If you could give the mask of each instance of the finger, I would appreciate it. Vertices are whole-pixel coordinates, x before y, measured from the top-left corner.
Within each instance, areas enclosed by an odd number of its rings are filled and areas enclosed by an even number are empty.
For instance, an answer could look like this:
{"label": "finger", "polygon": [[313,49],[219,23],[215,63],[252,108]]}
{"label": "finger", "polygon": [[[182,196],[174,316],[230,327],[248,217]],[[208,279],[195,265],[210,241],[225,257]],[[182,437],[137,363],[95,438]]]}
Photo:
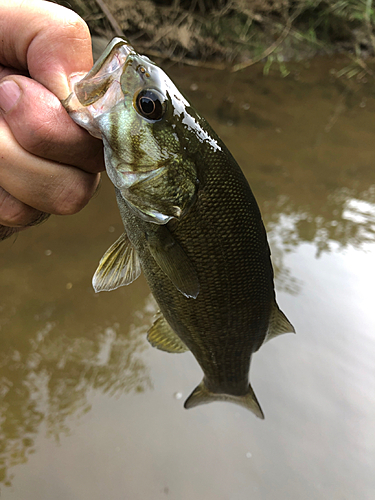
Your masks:
{"label": "finger", "polygon": [[0,80],[5,77],[8,76],[16,74],[26,74],[26,72],[5,67],[0,64]]}
{"label": "finger", "polygon": [[41,217],[41,212],[23,203],[12,196],[0,186],[0,225],[16,228],[20,229],[25,226],[32,225]]}
{"label": "finger", "polygon": [[57,97],[40,84],[24,76],[11,76],[0,81],[0,107],[3,111],[3,116],[18,143],[28,152],[47,159],[71,165],[76,166],[86,171],[95,173],[104,170],[104,161],[101,141],[92,137],[71,119],[61,104]]}
{"label": "finger", "polygon": [[92,65],[91,39],[87,25],[79,16],[72,11],[56,4],[44,1],[7,0],[7,2],[0,2],[0,64],[21,70],[27,70],[32,78],[38,81],[61,99],[66,98],[70,92],[67,76],[76,72],[88,72]]}
{"label": "finger", "polygon": [[0,173],[0,186],[15,198],[23,203],[43,212],[65,215],[76,213],[86,205],[94,193],[99,181],[99,174],[92,174],[66,164],[61,164],[36,156],[21,148],[4,120],[0,119],[1,166]]}

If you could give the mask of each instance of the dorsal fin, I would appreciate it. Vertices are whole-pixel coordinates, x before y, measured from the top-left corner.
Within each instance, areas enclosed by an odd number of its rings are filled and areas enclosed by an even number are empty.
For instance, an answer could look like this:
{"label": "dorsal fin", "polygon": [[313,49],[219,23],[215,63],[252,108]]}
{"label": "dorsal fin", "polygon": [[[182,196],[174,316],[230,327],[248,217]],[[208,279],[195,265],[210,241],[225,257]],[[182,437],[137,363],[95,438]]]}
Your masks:
{"label": "dorsal fin", "polygon": [[121,286],[130,284],[140,275],[141,271],[140,261],[136,252],[125,233],[116,241],[105,253],[100,261],[97,269],[94,274],[92,282],[95,292],[108,291],[113,290]]}
{"label": "dorsal fin", "polygon": [[274,302],[271,314],[268,331],[265,340],[265,342],[275,337],[284,333],[295,333],[295,330],[293,326],[286,317],[284,313],[280,310],[276,302]]}
{"label": "dorsal fin", "polygon": [[186,346],[170,326],[160,311],[159,311],[155,320],[152,326],[148,332],[147,339],[152,346],[164,351],[172,353],[180,353],[188,351],[188,349]]}

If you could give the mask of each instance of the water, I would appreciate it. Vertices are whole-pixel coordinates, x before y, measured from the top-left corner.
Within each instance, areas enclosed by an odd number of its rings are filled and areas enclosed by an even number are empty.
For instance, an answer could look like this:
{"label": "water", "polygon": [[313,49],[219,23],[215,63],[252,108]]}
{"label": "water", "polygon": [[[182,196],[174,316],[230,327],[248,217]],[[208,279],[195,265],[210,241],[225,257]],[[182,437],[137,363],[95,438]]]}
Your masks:
{"label": "water", "polygon": [[0,447],[1,499],[64,499],[199,500],[272,500],[289,499],[371,500],[375,490],[375,321],[373,311],[375,268],[375,169],[374,165],[375,97],[374,84],[335,78],[333,71],[346,63],[337,59],[317,59],[309,65],[290,66],[291,74],[284,80],[276,70],[265,78],[261,66],[233,75],[200,69],[171,67],[168,71],[227,144],[243,168],[261,208],[269,234],[275,268],[278,302],[296,328],[297,335],[285,335],[268,343],[252,358],[251,381],[267,418],[263,422],[236,405],[216,403],[185,411],[182,403],[201,379],[201,371],[190,354],[171,355],[151,348],[144,337],[156,309],[142,276],[129,287],[95,295],[91,288],[91,278],[100,257],[122,230],[111,184],[104,178],[101,190],[88,207],[75,217],[53,217],[46,223],[1,244],[0,317],[1,436]]}

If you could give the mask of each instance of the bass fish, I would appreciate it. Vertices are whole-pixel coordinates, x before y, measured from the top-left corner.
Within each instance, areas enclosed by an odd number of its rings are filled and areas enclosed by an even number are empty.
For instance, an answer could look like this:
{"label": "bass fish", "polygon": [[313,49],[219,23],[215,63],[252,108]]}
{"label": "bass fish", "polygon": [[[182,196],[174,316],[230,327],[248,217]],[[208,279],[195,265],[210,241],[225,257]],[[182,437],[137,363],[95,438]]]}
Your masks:
{"label": "bass fish", "polygon": [[168,352],[178,353],[190,350],[205,373],[203,379],[183,405],[188,408],[215,401],[229,401],[247,408],[260,418],[265,418],[249,381],[250,358],[267,339],[294,329],[276,303],[269,245],[259,209],[248,183],[236,161],[217,135],[180,92],[166,74],[146,56],[138,54],[129,43],[115,37],[87,75],[72,85],[72,93],[63,103],[73,120],[103,141],[107,174],[115,187],[117,201],[125,232],[106,252],[100,262],[93,279],[94,291],[111,290],[131,283],[143,272],[160,309],[147,337],[152,346]]}

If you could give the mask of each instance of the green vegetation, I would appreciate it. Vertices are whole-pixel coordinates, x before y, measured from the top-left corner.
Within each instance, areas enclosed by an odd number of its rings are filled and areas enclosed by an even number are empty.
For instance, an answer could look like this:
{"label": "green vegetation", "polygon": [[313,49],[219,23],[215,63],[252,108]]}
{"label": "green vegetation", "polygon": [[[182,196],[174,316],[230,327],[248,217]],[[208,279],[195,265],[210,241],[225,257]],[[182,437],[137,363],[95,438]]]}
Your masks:
{"label": "green vegetation", "polygon": [[93,34],[109,37],[123,33],[137,48],[151,55],[192,64],[222,68],[229,67],[236,71],[261,60],[267,60],[266,72],[273,63],[278,64],[283,75],[287,71],[283,61],[305,59],[319,53],[345,52],[352,55],[356,60],[362,60],[375,55],[375,38],[373,33],[375,22],[375,0],[158,0],[59,0],[61,4],[76,10],[89,24]]}

